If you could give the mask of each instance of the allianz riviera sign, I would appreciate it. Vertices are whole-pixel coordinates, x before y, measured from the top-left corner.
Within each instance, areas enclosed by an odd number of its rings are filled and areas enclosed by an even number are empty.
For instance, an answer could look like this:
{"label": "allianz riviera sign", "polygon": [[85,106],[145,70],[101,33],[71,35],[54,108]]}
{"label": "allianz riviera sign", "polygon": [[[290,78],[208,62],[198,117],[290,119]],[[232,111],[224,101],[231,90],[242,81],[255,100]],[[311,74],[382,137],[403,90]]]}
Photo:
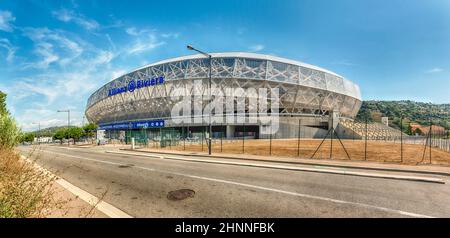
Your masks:
{"label": "allianz riviera sign", "polygon": [[164,127],[165,121],[163,120],[151,120],[149,121],[139,121],[122,123],[106,124],[100,125],[99,128],[101,130],[107,130],[126,129],[137,129],[156,128],[160,128]]}
{"label": "allianz riviera sign", "polygon": [[121,87],[116,88],[112,88],[108,90],[108,97],[111,96],[122,93],[127,92],[132,92],[136,89],[152,86],[163,84],[164,84],[165,80],[163,76],[159,76],[161,77],[146,78],[148,79],[133,80],[135,79],[129,81],[128,85]]}
{"label": "allianz riviera sign", "polygon": [[[108,96],[111,96],[127,92],[132,92],[136,89],[164,84],[165,80],[164,76],[159,76],[161,77],[156,77],[144,79],[133,79],[128,82],[128,85],[122,87],[112,88],[108,90]],[[135,129],[158,128],[162,128],[165,124],[165,120],[151,120],[149,121],[140,121],[120,123],[104,124],[99,125],[99,130],[106,130],[127,129]]]}

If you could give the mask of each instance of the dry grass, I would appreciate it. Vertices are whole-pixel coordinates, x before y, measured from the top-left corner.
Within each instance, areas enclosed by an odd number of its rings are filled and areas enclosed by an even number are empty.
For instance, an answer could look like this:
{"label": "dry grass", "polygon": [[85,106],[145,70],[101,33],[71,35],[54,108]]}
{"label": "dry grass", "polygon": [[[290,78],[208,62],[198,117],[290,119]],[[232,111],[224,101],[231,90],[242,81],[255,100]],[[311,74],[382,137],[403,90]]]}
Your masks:
{"label": "dry grass", "polygon": [[55,178],[43,171],[37,170],[33,163],[21,159],[19,154],[9,149],[0,149],[0,217],[20,218],[31,217],[46,217],[50,207],[58,206],[59,202],[54,200],[53,195],[52,184]]}
{"label": "dry grass", "polygon": [[[0,218],[32,218],[51,217],[56,215],[58,217],[74,217],[87,218],[95,216],[95,209],[99,202],[102,201],[107,192],[104,192],[96,204],[92,205],[87,204],[79,207],[74,207],[70,204],[81,204],[73,200],[79,199],[72,196],[72,194],[61,187],[56,185],[56,176],[36,166],[35,162],[39,157],[35,147],[27,157],[27,160],[22,159],[19,154],[9,149],[0,149]],[[32,154],[37,155],[34,160],[30,160]],[[84,200],[80,203],[84,205]]]}
{"label": "dry grass", "polygon": [[[270,140],[245,140],[223,141],[221,146],[220,140],[214,141],[212,151],[216,153],[244,154],[281,156],[292,157],[311,158],[322,140],[306,139],[300,140],[300,149],[296,139],[274,139],[272,142],[272,151],[270,151]],[[426,148],[424,161],[423,162],[424,145],[403,144],[403,161],[401,161],[401,145],[398,143],[379,141],[368,141],[367,146],[367,161],[402,163],[407,164],[430,163],[429,148]],[[351,160],[365,160],[365,142],[360,140],[342,140]],[[450,152],[443,151],[436,148],[432,148],[432,156],[431,163],[441,165],[450,165]],[[324,141],[320,148],[312,159],[330,159],[330,154],[331,142],[329,139]],[[333,140],[333,144],[332,159],[348,160],[347,154],[338,140]],[[202,152],[207,152],[207,145],[203,144],[203,151],[201,144],[186,142],[186,151]],[[183,140],[179,145],[163,148],[167,150],[184,150]]]}

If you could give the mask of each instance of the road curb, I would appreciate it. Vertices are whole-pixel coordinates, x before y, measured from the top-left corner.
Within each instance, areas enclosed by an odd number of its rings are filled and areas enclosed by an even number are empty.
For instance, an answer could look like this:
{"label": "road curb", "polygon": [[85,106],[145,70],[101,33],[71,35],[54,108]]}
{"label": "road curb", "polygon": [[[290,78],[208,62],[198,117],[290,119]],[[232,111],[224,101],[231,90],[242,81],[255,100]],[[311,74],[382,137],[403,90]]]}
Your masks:
{"label": "road curb", "polygon": [[184,161],[193,162],[201,162],[206,163],[221,164],[243,166],[263,168],[280,169],[298,171],[313,172],[333,174],[346,175],[366,177],[378,178],[413,181],[426,182],[432,183],[445,184],[445,183],[442,179],[436,178],[423,177],[415,176],[407,176],[386,174],[372,173],[363,172],[347,171],[342,171],[330,169],[310,168],[294,167],[278,165],[257,164],[251,163],[236,162],[220,161],[214,161],[198,159],[186,158],[180,158],[163,156],[151,155],[141,152],[133,153],[117,151],[105,151],[105,153],[120,154],[138,156],[150,157],[164,159],[180,160]]}
{"label": "road curb", "polygon": [[327,164],[322,163],[304,162],[283,161],[273,160],[266,160],[247,158],[242,158],[223,156],[216,155],[196,154],[185,154],[169,152],[144,151],[126,149],[118,149],[123,151],[138,152],[150,154],[164,154],[182,156],[193,156],[209,158],[215,158],[237,160],[242,160],[262,162],[281,163],[286,164],[301,165],[320,166],[341,168],[352,169],[359,169],[379,171],[395,172],[408,173],[415,173],[422,174],[437,175],[446,176],[450,177],[450,172],[435,171],[431,171],[408,169],[389,168],[371,167],[359,166],[349,165]]}
{"label": "road curb", "polygon": [[108,203],[99,199],[93,195],[82,189],[72,184],[66,180],[52,173],[48,170],[28,159],[23,155],[21,155],[21,158],[31,163],[38,169],[44,172],[44,173],[52,175],[56,178],[55,182],[68,191],[85,202],[92,206],[95,206],[95,208],[106,215],[111,218],[133,218],[133,217],[119,209]]}

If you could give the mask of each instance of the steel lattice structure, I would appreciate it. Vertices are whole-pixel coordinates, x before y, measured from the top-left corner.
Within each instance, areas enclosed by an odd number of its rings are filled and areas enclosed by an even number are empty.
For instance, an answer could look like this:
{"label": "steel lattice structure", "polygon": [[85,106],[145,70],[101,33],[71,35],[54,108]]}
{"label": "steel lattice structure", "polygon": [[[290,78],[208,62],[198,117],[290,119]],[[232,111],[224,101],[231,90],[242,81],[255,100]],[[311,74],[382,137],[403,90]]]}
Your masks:
{"label": "steel lattice structure", "polygon": [[[330,110],[338,111],[341,116],[351,118],[355,117],[361,105],[361,97],[359,87],[350,81],[330,71],[311,65],[287,59],[266,55],[250,53],[213,53],[212,68],[212,84],[217,86],[217,90],[222,90],[227,87],[256,88],[278,88],[280,95],[279,107],[281,115],[308,115],[327,114]],[[102,87],[92,94],[88,100],[85,113],[89,121],[101,124],[117,122],[125,122],[146,119],[163,119],[170,120],[170,113],[173,106],[176,102],[170,96],[174,89],[192,85],[194,80],[202,80],[206,85],[208,78],[209,61],[202,55],[192,55],[162,61],[142,67],[113,80]],[[148,87],[139,88],[133,91],[114,95],[107,95],[110,89],[126,86],[132,80],[155,78],[162,76],[165,80],[164,84]],[[216,94],[213,90],[212,95]]]}

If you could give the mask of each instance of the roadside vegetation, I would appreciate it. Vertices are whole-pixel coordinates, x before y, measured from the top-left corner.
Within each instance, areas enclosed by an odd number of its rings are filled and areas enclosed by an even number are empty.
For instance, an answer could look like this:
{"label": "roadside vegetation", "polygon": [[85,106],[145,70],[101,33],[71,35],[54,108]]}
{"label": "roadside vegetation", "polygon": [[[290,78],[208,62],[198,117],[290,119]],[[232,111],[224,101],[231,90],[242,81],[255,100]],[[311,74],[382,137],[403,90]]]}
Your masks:
{"label": "roadside vegetation", "polygon": [[92,143],[93,143],[97,127],[99,127],[97,125],[93,123],[88,123],[90,124],[87,124],[82,127],[77,127],[75,126],[67,128],[60,128],[55,131],[51,135],[54,140],[59,140],[61,144],[62,143],[64,139],[74,140],[73,141],[74,143],[79,141],[83,138],[88,140]]}
{"label": "roadside vegetation", "polygon": [[6,95],[0,91],[0,217],[5,218],[45,217],[50,210],[50,208],[54,208],[58,206],[58,202],[53,199],[52,184],[54,177],[36,168],[33,162],[21,158],[14,148],[20,141],[27,140],[32,140],[32,134],[22,134],[15,121],[6,108]]}
{"label": "roadside vegetation", "polygon": [[33,142],[36,137],[36,134],[32,132],[28,132],[30,133],[22,133],[19,139],[19,142],[22,143],[26,142],[31,143]]}
{"label": "roadside vegetation", "polygon": [[[423,126],[429,126],[431,118],[433,125],[441,126],[446,130],[450,130],[450,104],[437,104],[418,102],[408,100],[398,101],[383,101],[371,100],[369,101],[363,101],[360,109],[356,118],[358,120],[363,121],[367,118],[368,122],[379,121],[381,117],[388,117],[390,121],[390,126],[391,126],[397,129],[403,128],[403,132],[410,135],[423,134],[421,131],[412,130],[409,124],[416,123]],[[402,126],[400,126],[400,121],[402,121]],[[403,116],[403,120],[399,119]]]}

